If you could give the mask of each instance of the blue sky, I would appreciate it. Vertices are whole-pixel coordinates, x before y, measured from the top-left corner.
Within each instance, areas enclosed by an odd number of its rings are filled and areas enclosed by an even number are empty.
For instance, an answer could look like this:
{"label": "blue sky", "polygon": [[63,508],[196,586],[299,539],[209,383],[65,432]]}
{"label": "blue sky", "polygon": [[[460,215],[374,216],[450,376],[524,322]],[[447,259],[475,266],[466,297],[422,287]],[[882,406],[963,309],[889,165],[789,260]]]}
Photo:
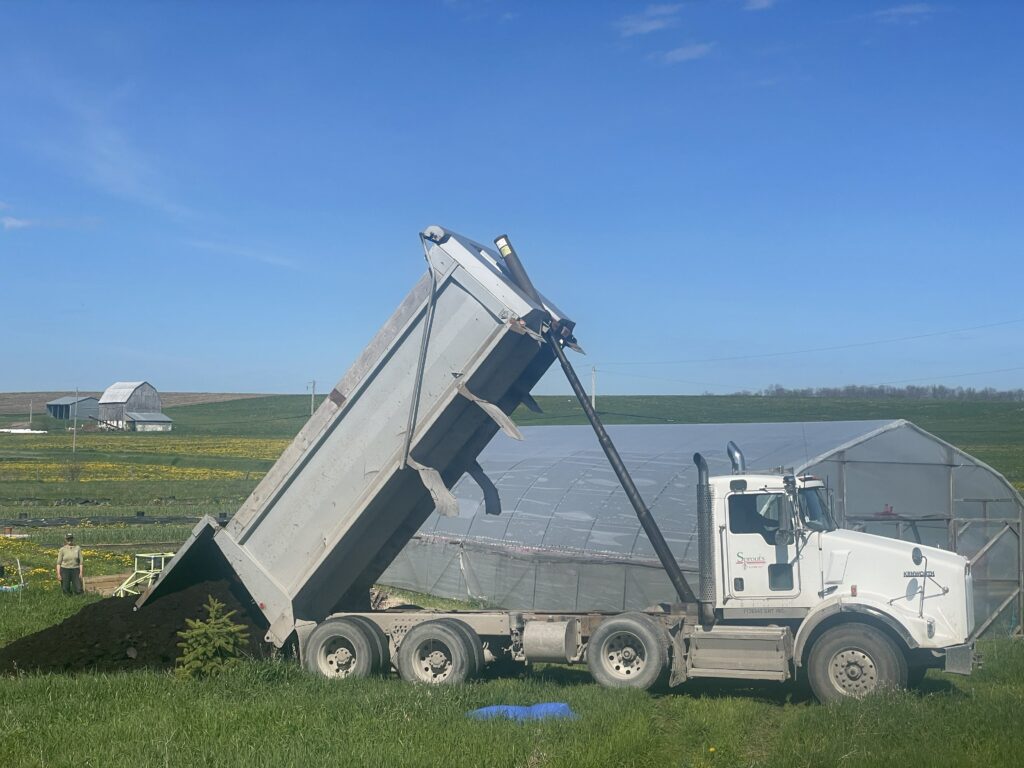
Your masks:
{"label": "blue sky", "polygon": [[[577,321],[584,373],[594,364],[604,393],[701,393],[784,386],[919,383],[1008,388],[1024,387],[1024,148],[1024,61],[1020,41],[1022,3],[721,0],[678,3],[426,1],[385,3],[0,3],[0,390],[100,389],[116,379],[147,379],[162,390],[301,392],[309,379],[333,385],[424,269],[417,231],[435,222],[485,242],[509,232],[538,286]],[[568,392],[559,376],[548,375],[538,392]]]}

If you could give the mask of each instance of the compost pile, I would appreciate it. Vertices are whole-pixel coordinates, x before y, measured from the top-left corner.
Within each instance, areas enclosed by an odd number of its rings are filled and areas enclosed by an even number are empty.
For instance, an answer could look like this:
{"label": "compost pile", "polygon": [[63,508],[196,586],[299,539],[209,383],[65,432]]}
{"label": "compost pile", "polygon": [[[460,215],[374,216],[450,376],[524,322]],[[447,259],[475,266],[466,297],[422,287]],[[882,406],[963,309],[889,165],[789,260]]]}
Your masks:
{"label": "compost pile", "polygon": [[223,580],[200,582],[185,589],[164,595],[135,612],[135,598],[109,598],[85,606],[78,613],[59,624],[22,638],[0,649],[0,674],[12,674],[20,671],[66,672],[89,671],[113,671],[172,668],[180,652],[178,632],[186,628],[186,619],[204,619],[208,616],[204,607],[210,595],[225,604],[227,611],[236,611],[232,621],[246,626],[249,636],[249,653],[257,657],[266,655],[267,647],[261,642],[265,632],[262,616],[242,589]]}

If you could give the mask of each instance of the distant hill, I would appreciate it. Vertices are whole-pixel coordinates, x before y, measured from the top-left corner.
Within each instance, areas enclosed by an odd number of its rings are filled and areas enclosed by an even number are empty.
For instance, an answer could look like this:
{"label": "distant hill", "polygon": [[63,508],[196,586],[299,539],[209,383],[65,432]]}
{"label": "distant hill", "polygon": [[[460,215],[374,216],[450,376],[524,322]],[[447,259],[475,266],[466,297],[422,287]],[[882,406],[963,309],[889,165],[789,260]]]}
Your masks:
{"label": "distant hill", "polygon": [[[52,391],[48,392],[24,392],[0,393],[0,414],[28,414],[31,402],[35,413],[44,413],[46,402],[62,397],[75,395],[75,391]],[[178,406],[221,402],[267,396],[262,394],[241,393],[159,392],[164,408]],[[98,398],[103,392],[79,391],[79,396],[85,397],[92,396]]]}

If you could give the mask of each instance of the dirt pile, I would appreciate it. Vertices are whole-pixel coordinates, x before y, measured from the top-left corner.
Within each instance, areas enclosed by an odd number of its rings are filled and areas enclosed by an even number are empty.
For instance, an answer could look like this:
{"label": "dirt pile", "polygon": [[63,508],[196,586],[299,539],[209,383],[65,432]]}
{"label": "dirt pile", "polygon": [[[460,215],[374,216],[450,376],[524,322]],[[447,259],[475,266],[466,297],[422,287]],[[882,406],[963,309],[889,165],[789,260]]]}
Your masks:
{"label": "dirt pile", "polygon": [[266,630],[261,626],[262,616],[242,589],[222,581],[205,581],[166,595],[134,612],[135,599],[111,597],[84,607],[78,613],[61,623],[20,639],[0,649],[0,674],[13,674],[20,670],[49,672],[106,671],[172,668],[179,653],[177,632],[186,628],[186,618],[206,618],[204,607],[208,596],[215,597],[236,613],[232,620],[247,627],[249,634],[249,652],[256,657],[266,655],[266,646],[261,642]]}

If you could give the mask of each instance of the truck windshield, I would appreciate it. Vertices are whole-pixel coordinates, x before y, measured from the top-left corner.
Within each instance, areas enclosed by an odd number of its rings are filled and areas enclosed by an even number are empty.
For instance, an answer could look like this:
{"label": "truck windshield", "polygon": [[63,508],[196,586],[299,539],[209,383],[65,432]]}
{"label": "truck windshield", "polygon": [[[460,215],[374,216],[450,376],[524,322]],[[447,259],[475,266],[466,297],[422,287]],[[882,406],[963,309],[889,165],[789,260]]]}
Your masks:
{"label": "truck windshield", "polygon": [[823,488],[800,489],[800,509],[803,522],[809,530],[828,531],[836,529],[836,525],[831,515],[828,496]]}

